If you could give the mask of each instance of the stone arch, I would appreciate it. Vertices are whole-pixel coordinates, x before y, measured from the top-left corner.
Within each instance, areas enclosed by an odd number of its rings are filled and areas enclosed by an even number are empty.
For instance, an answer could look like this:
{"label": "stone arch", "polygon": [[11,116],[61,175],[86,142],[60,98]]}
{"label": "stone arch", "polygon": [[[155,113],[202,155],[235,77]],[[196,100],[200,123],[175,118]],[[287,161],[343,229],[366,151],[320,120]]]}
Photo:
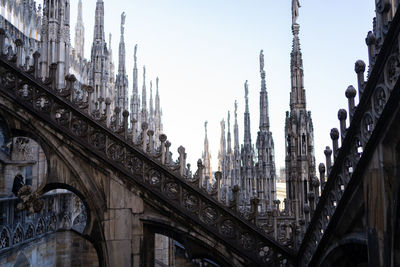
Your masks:
{"label": "stone arch", "polygon": [[35,231],[35,232],[38,236],[46,233],[47,232],[46,225],[46,224],[43,218],[41,216],[36,224]]}
{"label": "stone arch", "polygon": [[18,255],[14,264],[13,267],[30,267],[31,265],[28,259],[24,253],[22,252],[21,251]]}
{"label": "stone arch", "polygon": [[[177,228],[177,226],[171,223],[164,221],[158,221],[147,219],[143,221],[143,226],[145,230],[145,240],[146,238],[146,234],[159,234],[171,238],[176,241],[183,245],[186,251],[188,260],[204,260],[215,263],[214,267],[215,266],[231,266],[230,260],[225,256],[221,254],[218,250],[212,247],[208,244],[198,238],[189,231],[187,232],[183,230]],[[145,255],[147,261],[149,255]]]}
{"label": "stone arch", "polygon": [[[87,218],[86,223],[86,227],[89,226],[89,222],[91,221],[92,211],[85,197],[79,190],[72,186],[67,184],[59,183],[51,183],[45,185],[42,191],[44,195],[45,194],[55,190],[66,190],[76,195],[82,202],[86,209]],[[65,227],[63,227],[63,223],[68,223],[69,226],[72,226],[72,221],[69,215],[70,214],[63,214],[63,216],[59,219],[60,223],[59,227],[65,229]],[[82,231],[81,234],[85,232],[86,231]],[[70,228],[72,227],[67,227]]]}
{"label": "stone arch", "polygon": [[14,245],[20,243],[24,241],[24,232],[22,227],[21,224],[18,224],[13,234],[12,242]]}
{"label": "stone arch", "polygon": [[317,266],[328,266],[359,267],[368,267],[368,252],[367,241],[364,233],[354,233],[344,237],[338,242],[328,248],[322,258],[321,262]]}
{"label": "stone arch", "polygon": [[[18,123],[16,119],[8,112],[0,109],[0,153],[2,153],[6,163],[2,171],[3,173],[0,183],[0,196],[9,196],[14,195],[11,189],[13,182],[13,178],[20,173],[24,179],[23,181],[28,185],[33,185],[33,189],[36,190],[46,178],[45,176],[48,174],[48,167],[49,165],[47,160],[49,155],[45,141],[37,135],[33,129],[29,129],[29,124]],[[27,142],[21,142],[21,140],[25,140]],[[30,156],[33,158],[24,158]]]}
{"label": "stone arch", "polygon": [[35,235],[35,228],[33,224],[31,223],[29,223],[26,228],[26,230],[24,236],[26,240],[28,240],[34,237]]}
{"label": "stone arch", "polygon": [[3,227],[1,230],[0,235],[0,250],[11,246],[11,238],[10,231],[7,227]]}
{"label": "stone arch", "polygon": [[[70,185],[62,183],[47,183],[42,190],[43,194],[45,194],[53,190],[67,190],[71,192],[77,196],[82,202],[85,207],[86,211],[86,223],[84,228],[78,228],[74,227],[73,221],[68,214],[63,215],[60,219],[59,227],[59,231],[72,231],[91,243],[92,243],[97,253],[99,264],[99,266],[106,266],[105,260],[106,254],[104,254],[105,249],[99,244],[98,236],[95,235],[99,234],[97,228],[93,226],[89,224],[93,221],[93,217],[94,213],[89,203],[87,198],[81,191]],[[70,227],[65,228],[63,224],[64,220],[68,223]],[[93,228],[91,233],[88,228]]]}

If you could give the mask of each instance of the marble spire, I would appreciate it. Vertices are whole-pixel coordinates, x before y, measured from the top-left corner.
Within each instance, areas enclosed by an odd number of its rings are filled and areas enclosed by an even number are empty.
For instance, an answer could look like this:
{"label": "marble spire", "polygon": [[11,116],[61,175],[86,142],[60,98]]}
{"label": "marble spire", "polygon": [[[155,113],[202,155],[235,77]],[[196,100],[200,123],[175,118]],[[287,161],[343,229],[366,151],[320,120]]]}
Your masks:
{"label": "marble spire", "polygon": [[76,56],[79,58],[83,59],[84,57],[84,49],[85,37],[85,33],[83,21],[82,16],[82,0],[79,0],[78,5],[78,11],[77,22],[75,28],[75,48]]}
{"label": "marble spire", "polygon": [[[125,53],[124,31],[125,22],[126,16],[124,12],[121,15],[121,29],[120,27],[121,32],[119,48],[119,62],[118,73],[116,78],[115,85],[117,89],[117,106],[122,110],[120,111],[127,110],[128,110],[128,77],[126,73],[125,57],[126,51]],[[121,117],[120,119],[122,120],[122,116]],[[121,114],[122,115],[122,111]]]}
{"label": "marble spire", "polygon": [[143,78],[142,95],[142,102],[141,119],[141,123],[148,122],[147,113],[147,107],[146,84],[146,69],[144,65],[143,67]]}
{"label": "marble spire", "polygon": [[202,157],[204,166],[203,173],[204,180],[207,184],[211,185],[212,183],[212,178],[213,180],[212,174],[211,159],[211,155],[209,149],[209,144],[207,134],[207,126],[208,122],[206,121],[204,125],[205,130],[204,147],[203,153]]}
{"label": "marble spire", "polygon": [[259,127],[260,131],[264,131],[268,133],[270,124],[269,121],[268,100],[268,94],[267,94],[265,77],[266,75],[264,69],[264,59],[263,50],[261,50],[260,53],[260,68],[261,82],[260,103],[260,122]]}

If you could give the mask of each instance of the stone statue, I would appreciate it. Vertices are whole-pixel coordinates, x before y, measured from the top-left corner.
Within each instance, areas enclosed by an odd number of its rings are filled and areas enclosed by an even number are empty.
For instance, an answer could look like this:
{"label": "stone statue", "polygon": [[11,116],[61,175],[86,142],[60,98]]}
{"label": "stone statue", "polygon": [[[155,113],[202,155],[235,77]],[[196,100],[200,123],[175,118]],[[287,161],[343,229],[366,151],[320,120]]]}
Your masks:
{"label": "stone statue", "polygon": [[124,34],[124,30],[125,20],[126,16],[124,11],[121,15],[121,34]]}
{"label": "stone statue", "polygon": [[137,60],[137,43],[134,48],[134,61],[136,64]]}
{"label": "stone statue", "polygon": [[297,19],[299,15],[299,7],[301,7],[299,1],[300,0],[292,0],[292,24],[296,24],[297,23]]}
{"label": "stone statue", "polygon": [[263,50],[261,50],[260,53],[260,71],[262,72],[264,69],[264,59]]}

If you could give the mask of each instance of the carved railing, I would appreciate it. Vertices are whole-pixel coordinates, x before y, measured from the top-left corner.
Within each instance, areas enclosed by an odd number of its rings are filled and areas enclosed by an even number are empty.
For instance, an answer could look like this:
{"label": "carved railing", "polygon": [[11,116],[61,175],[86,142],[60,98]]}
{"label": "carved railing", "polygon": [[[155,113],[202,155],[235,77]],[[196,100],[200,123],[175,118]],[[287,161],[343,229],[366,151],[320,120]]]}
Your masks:
{"label": "carved railing", "polygon": [[[57,65],[50,65],[50,76],[43,81],[40,77],[40,55],[36,52],[33,56],[33,65],[20,67],[14,62],[19,62],[20,48],[16,39],[17,49],[15,56],[5,55],[0,55],[0,92],[32,114],[98,157],[127,177],[142,188],[153,198],[157,199],[181,216],[202,227],[255,265],[290,266],[294,259],[294,252],[275,241],[254,224],[257,211],[258,200],[253,198],[251,212],[242,215],[238,210],[238,188],[234,188],[233,193],[234,199],[226,206],[220,202],[220,186],[221,174],[217,174],[217,183],[209,190],[205,189],[202,175],[203,165],[199,160],[197,172],[192,176],[190,166],[186,164],[186,155],[184,147],[178,147],[179,159],[173,163],[169,149],[170,145],[165,134],[160,135],[160,147],[154,148],[153,131],[149,130],[146,123],[142,124],[142,132],[139,137],[135,136],[133,131],[129,129],[128,119],[129,111],[122,111],[122,122],[117,121],[121,110],[116,108],[114,117],[110,115],[110,99],[98,99],[96,108],[93,107],[93,89],[89,86],[82,86],[81,98],[74,95],[74,86],[75,78],[71,75],[66,76],[66,88],[56,90],[55,76]],[[3,51],[4,39],[0,28],[0,51]],[[133,125],[136,120],[132,119]]]}
{"label": "carved railing", "polygon": [[[358,91],[360,99],[358,106],[355,106],[354,99],[356,92],[354,86],[349,86],[346,91],[346,97],[348,98],[350,126],[346,128],[347,111],[343,109],[339,110],[338,115],[340,122],[340,131],[334,127],[331,132],[331,137],[333,141],[333,150],[328,147],[325,151],[326,159],[326,166],[321,163],[319,167],[321,176],[321,185],[323,192],[320,198],[299,250],[298,255],[299,266],[317,265],[317,258],[323,251],[323,243],[333,234],[334,228],[348,203],[354,191],[362,185],[362,177],[368,166],[369,161],[379,141],[379,137],[386,128],[385,126],[400,103],[400,83],[398,79],[400,71],[400,15],[398,11],[388,27],[390,21],[386,18],[386,26],[382,25],[375,30],[382,36],[376,39],[374,32],[369,32],[366,40],[369,50],[369,77],[367,82],[364,81],[365,62],[356,61],[355,68],[358,78]],[[338,140],[341,136],[342,145],[339,149]],[[331,163],[331,157],[333,151],[334,166]],[[325,170],[329,177],[325,183]],[[379,20],[385,15],[377,14]]]}
{"label": "carved railing", "polygon": [[[47,194],[42,197],[45,203],[43,210],[39,213],[30,213],[27,211],[20,211],[16,208],[20,200],[16,198],[6,198],[0,199],[0,254],[8,252],[11,249],[22,244],[30,242],[61,229],[66,230],[73,228],[72,216],[70,211],[72,207],[72,193],[57,193],[53,194]],[[65,205],[68,205],[66,210]]]}

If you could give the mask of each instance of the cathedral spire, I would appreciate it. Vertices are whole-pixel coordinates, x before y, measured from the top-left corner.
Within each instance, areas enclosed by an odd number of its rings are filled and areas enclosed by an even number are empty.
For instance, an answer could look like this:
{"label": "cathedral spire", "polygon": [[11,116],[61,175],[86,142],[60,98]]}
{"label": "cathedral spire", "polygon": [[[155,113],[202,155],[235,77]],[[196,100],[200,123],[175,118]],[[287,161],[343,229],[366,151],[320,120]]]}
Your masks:
{"label": "cathedral spire", "polygon": [[149,129],[154,130],[154,116],[153,99],[153,90],[152,81],[150,81],[150,97],[149,102],[150,100],[149,107]]}
{"label": "cathedral spire", "polygon": [[120,38],[119,51],[119,67],[118,69],[119,73],[124,74],[125,74],[126,70],[125,69],[125,51],[124,32],[124,28],[126,16],[124,11],[121,15],[121,30],[120,28],[121,34]]}
{"label": "cathedral spire", "polygon": [[208,122],[206,121],[204,125],[205,129],[204,149],[203,153],[204,171],[203,176],[204,174],[204,179],[208,184],[212,184],[212,176],[211,159],[211,155],[209,151],[209,146],[207,134],[207,126]]}
{"label": "cathedral spire", "polygon": [[79,57],[83,59],[84,57],[84,43],[85,39],[84,34],[85,36],[84,30],[84,26],[82,16],[82,0],[79,0],[78,7],[78,11],[77,22],[75,28],[75,47],[76,55],[79,59]]}
{"label": "cathedral spire", "polygon": [[[124,34],[124,30],[125,20],[126,16],[124,12],[121,15],[121,34],[119,48],[119,62],[118,73],[117,75],[115,84],[117,89],[117,97],[118,99],[117,106],[121,108],[121,110],[128,110],[128,78],[126,74],[125,59],[125,51]],[[120,119],[122,120],[122,115]]]}
{"label": "cathedral spire", "polygon": [[251,141],[250,124],[250,115],[249,111],[248,94],[248,82],[247,79],[244,85],[245,91],[245,104],[244,123],[244,144],[247,145],[251,145]]}
{"label": "cathedral spire", "polygon": [[234,185],[240,185],[240,176],[241,162],[240,158],[239,141],[239,132],[237,118],[237,101],[235,101],[234,106],[234,115],[235,119],[234,124],[234,144],[233,159],[233,163],[232,161],[233,166],[232,177],[231,177],[233,186]]}
{"label": "cathedral spire", "polygon": [[239,151],[239,132],[237,118],[237,110],[238,104],[237,106],[237,102],[235,99],[234,108],[235,108],[234,111],[235,122],[234,123],[234,149],[235,151]]}
{"label": "cathedral spire", "polygon": [[141,123],[147,122],[147,112],[146,89],[146,69],[144,65],[143,68],[143,79],[142,96],[142,109],[141,114],[142,120],[141,118]]}
{"label": "cathedral spire", "polygon": [[223,119],[220,123],[221,128],[220,147],[219,153],[218,156],[218,170],[222,172],[223,175],[225,175],[225,163],[226,149],[225,130],[225,120]]}
{"label": "cathedral spire", "polygon": [[268,101],[268,97],[266,89],[265,73],[264,68],[264,59],[263,50],[261,50],[260,53],[260,68],[261,82],[260,103],[260,123],[259,127],[260,131],[264,131],[268,133],[270,124],[269,123]]}
{"label": "cathedral spire", "polygon": [[96,6],[95,17],[94,37],[94,42],[99,42],[97,43],[103,42],[105,41],[104,24],[104,4],[103,0],[97,0]]}
{"label": "cathedral spire", "polygon": [[133,76],[132,81],[133,79],[133,87],[131,101],[131,112],[132,116],[131,119],[138,120],[139,109],[138,100],[138,78],[137,59],[137,45],[135,45],[134,50],[134,59]]}
{"label": "cathedral spire", "polygon": [[231,154],[232,152],[231,136],[230,125],[230,111],[228,111],[227,123],[228,127],[227,136],[227,154]]}
{"label": "cathedral spire", "polygon": [[306,102],[304,86],[304,79],[303,66],[302,55],[300,46],[299,33],[300,25],[296,22],[299,15],[299,0],[292,0],[292,23],[293,43],[291,55],[291,85],[290,104],[291,110],[296,109],[306,109]]}

